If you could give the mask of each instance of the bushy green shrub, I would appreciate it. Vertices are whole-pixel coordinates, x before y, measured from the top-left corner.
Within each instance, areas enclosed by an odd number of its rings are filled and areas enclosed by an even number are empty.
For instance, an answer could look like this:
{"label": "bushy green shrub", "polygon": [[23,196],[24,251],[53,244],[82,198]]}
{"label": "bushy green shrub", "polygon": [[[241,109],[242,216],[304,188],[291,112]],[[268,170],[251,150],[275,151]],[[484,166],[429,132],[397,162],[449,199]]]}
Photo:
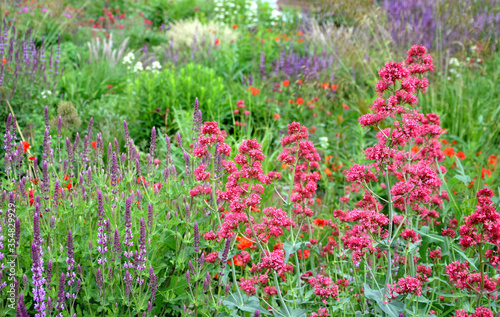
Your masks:
{"label": "bushy green shrub", "polygon": [[169,67],[161,71],[146,71],[135,73],[131,71],[130,76],[134,78],[129,82],[128,90],[129,96],[129,117],[135,121],[131,128],[131,132],[137,141],[149,137],[152,126],[165,127],[167,131],[172,130],[172,124],[177,116],[180,116],[183,111],[192,112],[196,97],[203,101],[199,106],[204,114],[204,120],[209,121],[213,120],[226,121],[230,116],[230,110],[227,100],[228,95],[222,78],[216,75],[214,70],[200,65],[189,64],[177,70]]}

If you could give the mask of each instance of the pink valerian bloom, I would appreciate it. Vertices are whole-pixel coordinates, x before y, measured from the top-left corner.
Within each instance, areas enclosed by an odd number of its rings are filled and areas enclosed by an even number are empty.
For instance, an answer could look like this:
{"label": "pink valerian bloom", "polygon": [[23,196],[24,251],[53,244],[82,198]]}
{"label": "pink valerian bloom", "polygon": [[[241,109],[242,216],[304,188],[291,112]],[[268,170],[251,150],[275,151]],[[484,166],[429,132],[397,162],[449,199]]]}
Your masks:
{"label": "pink valerian bloom", "polygon": [[212,188],[209,186],[196,186],[189,192],[192,198],[200,195],[211,195],[212,193]]}
{"label": "pink valerian bloom", "polygon": [[326,305],[326,300],[324,299],[331,298],[338,299],[338,286],[334,284],[333,280],[326,276],[320,275],[319,274],[315,277],[310,277],[307,281],[308,284],[315,289],[314,293],[321,298]]}
{"label": "pink valerian bloom", "polygon": [[461,309],[457,310],[455,316],[453,317],[494,317],[495,315],[492,311],[485,307],[477,307],[474,313],[475,314],[468,314],[466,310],[465,309]]}
{"label": "pink valerian bloom", "polygon": [[373,245],[374,241],[370,234],[365,231],[362,226],[356,225],[350,230],[346,230],[344,236],[340,237],[344,244],[344,248],[351,251],[352,255],[352,259],[355,264],[360,262],[363,258],[366,253],[375,253],[376,249]]}
{"label": "pink valerian bloom", "polygon": [[285,251],[280,249],[276,249],[278,250],[273,250],[270,254],[267,250],[265,256],[263,256],[260,262],[256,264],[254,264],[250,270],[250,272],[261,272],[265,269],[271,269],[283,278],[285,277],[286,273],[293,272],[293,266],[285,263],[284,255],[285,257]]}
{"label": "pink valerian bloom", "polygon": [[239,282],[239,288],[242,290],[248,295],[252,296],[256,294],[256,290],[255,285],[258,283],[253,279],[255,278],[246,279],[242,277]]}
{"label": "pink valerian bloom", "polygon": [[397,298],[400,294],[405,296],[410,295],[422,296],[422,282],[417,278],[409,276],[401,277],[396,284],[387,284],[388,291],[388,295],[384,295],[390,300]]}
{"label": "pink valerian bloom", "polygon": [[[472,273],[469,266],[468,262],[460,262],[456,261],[449,264],[446,268],[446,273],[454,286],[458,288],[463,290],[465,289],[470,291],[474,290],[479,293],[481,289],[481,273]],[[494,292],[497,288],[497,281],[496,281],[485,274],[484,277],[484,289],[489,292]]]}
{"label": "pink valerian bloom", "polygon": [[479,243],[491,243],[495,245],[500,244],[500,214],[495,210],[495,206],[491,199],[494,195],[493,191],[487,188],[484,188],[477,192],[478,201],[475,212],[465,218],[464,223],[459,230],[460,237],[459,244],[464,250]]}
{"label": "pink valerian bloom", "polygon": [[211,252],[213,253],[209,253],[206,257],[206,261],[210,263],[213,263],[219,259],[219,253],[217,252]]}
{"label": "pink valerian bloom", "polygon": [[359,222],[359,225],[365,229],[373,234],[381,235],[384,231],[383,226],[389,223],[388,217],[383,214],[377,212],[373,210],[369,210],[353,209],[347,216],[350,222]]}
{"label": "pink valerian bloom", "polygon": [[327,307],[322,307],[324,308],[319,308],[318,311],[313,313],[308,316],[310,317],[330,317],[330,315]]}
{"label": "pink valerian bloom", "polygon": [[[288,229],[296,225],[294,221],[289,218],[286,212],[278,208],[272,207],[268,207],[263,210],[264,217],[262,217],[259,223],[253,225],[255,231],[260,240],[267,244],[269,237],[273,237],[275,239],[283,235],[284,233],[284,229]],[[251,236],[252,234],[251,228],[248,227],[245,232],[246,235]]]}
{"label": "pink valerian bloom", "polygon": [[205,157],[209,152],[207,147],[212,146],[218,144],[217,149],[217,153],[222,154],[227,156],[231,154],[231,149],[229,145],[225,143],[225,138],[223,133],[218,127],[218,122],[205,122],[201,129],[201,133],[198,138],[198,146],[193,150],[193,155],[199,158]]}
{"label": "pink valerian bloom", "polygon": [[405,64],[408,69],[410,74],[421,74],[435,70],[435,67],[433,63],[433,59],[431,55],[426,53],[428,52],[425,47],[417,45],[413,45],[407,53],[407,57],[405,61]]}
{"label": "pink valerian bloom", "polygon": [[423,283],[428,282],[428,275],[429,277],[432,273],[432,268],[424,266],[425,265],[418,265],[416,270],[417,274],[417,278]]}
{"label": "pink valerian bloom", "polygon": [[320,174],[313,170],[319,168],[320,157],[315,148],[313,143],[308,140],[309,135],[306,127],[294,122],[288,125],[288,135],[284,137],[281,142],[283,149],[279,156],[279,160],[283,163],[289,165],[292,172],[294,172],[294,182],[293,191],[290,199],[293,203],[292,211],[296,214],[303,214],[310,217],[313,215],[313,212],[308,206],[314,203],[313,197],[317,189],[317,183],[320,178]]}
{"label": "pink valerian bloom", "polygon": [[209,181],[210,175],[210,173],[206,171],[207,165],[205,164],[201,164],[196,168],[194,170],[195,179],[198,181],[200,181],[204,182]]}
{"label": "pink valerian bloom", "polygon": [[[223,162],[224,169],[229,175],[226,184],[226,190],[217,192],[218,199],[229,203],[228,209],[229,213],[226,214],[223,222],[219,229],[218,236],[219,241],[230,237],[240,224],[243,223],[249,226],[249,220],[246,213],[259,209],[261,201],[261,196],[265,190],[264,186],[268,185],[275,180],[281,177],[280,173],[270,172],[266,174],[263,172],[262,163],[266,158],[261,149],[261,145],[255,140],[244,140],[240,146],[238,152],[233,161],[227,161]],[[276,231],[276,224],[272,229]],[[277,230],[274,234],[280,234]],[[285,227],[292,224],[288,223]],[[253,219],[250,219],[254,225]]]}
{"label": "pink valerian bloom", "polygon": [[364,165],[354,164],[350,169],[345,172],[347,177],[347,181],[350,182],[363,184],[363,182],[376,182],[378,179],[374,172],[373,166],[368,165],[368,166]]}
{"label": "pink valerian bloom", "polygon": [[437,248],[437,249],[430,252],[429,257],[430,257],[434,260],[432,261],[435,262],[440,259],[442,258],[442,253],[440,248]]}
{"label": "pink valerian bloom", "polygon": [[406,241],[413,242],[411,243],[415,243],[420,240],[421,240],[421,236],[418,233],[411,229],[404,229],[401,234],[401,238]]}
{"label": "pink valerian bloom", "polygon": [[268,300],[271,296],[276,295],[277,295],[277,288],[274,286],[267,286],[265,287],[264,288],[264,293],[266,294],[265,299]]}

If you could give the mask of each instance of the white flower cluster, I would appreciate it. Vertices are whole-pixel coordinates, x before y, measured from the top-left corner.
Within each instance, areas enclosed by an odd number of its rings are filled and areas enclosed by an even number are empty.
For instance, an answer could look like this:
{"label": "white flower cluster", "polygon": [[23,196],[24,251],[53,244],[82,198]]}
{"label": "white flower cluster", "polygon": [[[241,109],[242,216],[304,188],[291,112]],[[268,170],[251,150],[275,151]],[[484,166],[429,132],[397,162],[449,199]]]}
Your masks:
{"label": "white flower cluster", "polygon": [[134,65],[135,55],[131,52],[130,51],[123,59],[123,64],[125,64],[129,66],[127,68],[128,70],[132,69],[134,73],[135,72],[141,72],[145,70],[147,71],[151,71],[154,73],[159,73],[162,67],[160,63],[158,61],[154,61],[151,65],[152,66],[147,66],[144,70],[144,67],[141,61],[137,61]]}
{"label": "white flower cluster", "polygon": [[52,95],[52,92],[49,90],[45,90],[41,92],[41,95],[42,99],[45,99],[51,95]]}

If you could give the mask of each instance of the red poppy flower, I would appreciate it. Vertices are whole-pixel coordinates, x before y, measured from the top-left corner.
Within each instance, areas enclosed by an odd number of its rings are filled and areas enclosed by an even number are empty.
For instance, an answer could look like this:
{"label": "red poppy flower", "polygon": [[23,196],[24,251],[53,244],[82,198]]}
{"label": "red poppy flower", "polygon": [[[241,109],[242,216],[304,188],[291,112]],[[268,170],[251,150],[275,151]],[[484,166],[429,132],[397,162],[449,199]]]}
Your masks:
{"label": "red poppy flower", "polygon": [[238,26],[238,24],[235,24],[231,27],[234,29],[236,29]]}
{"label": "red poppy flower", "polygon": [[69,176],[67,175],[65,175],[63,179],[66,181],[67,180],[69,180]]}
{"label": "red poppy flower", "polygon": [[321,85],[324,90],[328,89],[330,87],[329,83],[324,83]]}
{"label": "red poppy flower", "polygon": [[304,99],[301,97],[300,97],[296,99],[296,103],[299,105],[304,103]]}
{"label": "red poppy flower", "polygon": [[30,146],[30,143],[28,141],[24,141],[22,142],[23,148],[23,152],[26,153]]}
{"label": "red poppy flower", "polygon": [[275,119],[276,120],[280,119],[280,114],[276,113],[273,115],[274,120]]}
{"label": "red poppy flower", "polygon": [[284,87],[288,87],[289,85],[289,80],[284,80],[282,83]]}
{"label": "red poppy flower", "polygon": [[29,157],[29,160],[35,160],[35,158],[36,157],[33,156]]}
{"label": "red poppy flower", "polygon": [[215,41],[215,45],[219,45],[220,41],[221,40],[217,39]]}

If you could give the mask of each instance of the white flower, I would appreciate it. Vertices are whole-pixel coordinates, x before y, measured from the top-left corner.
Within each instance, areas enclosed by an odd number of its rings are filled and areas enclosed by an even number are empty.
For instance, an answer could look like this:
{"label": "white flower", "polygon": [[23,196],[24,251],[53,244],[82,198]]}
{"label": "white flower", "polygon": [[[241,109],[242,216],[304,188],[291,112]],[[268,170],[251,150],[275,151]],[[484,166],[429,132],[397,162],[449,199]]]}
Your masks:
{"label": "white flower", "polygon": [[131,52],[127,54],[123,59],[123,64],[132,64],[132,61],[135,60],[135,55]]}
{"label": "white flower", "polygon": [[142,62],[138,61],[140,62],[137,62],[134,66],[134,67],[133,71],[135,72],[142,71],[144,70]]}
{"label": "white flower", "polygon": [[161,65],[158,61],[154,61],[151,66],[153,70],[153,71],[158,70],[159,70],[163,67]]}
{"label": "white flower", "polygon": [[44,100],[45,99],[53,93],[49,90],[45,90],[41,92],[41,96]]}
{"label": "white flower", "polygon": [[450,65],[455,66],[459,66],[460,64],[459,60],[457,58],[453,57],[451,59],[450,57],[449,63]]}

